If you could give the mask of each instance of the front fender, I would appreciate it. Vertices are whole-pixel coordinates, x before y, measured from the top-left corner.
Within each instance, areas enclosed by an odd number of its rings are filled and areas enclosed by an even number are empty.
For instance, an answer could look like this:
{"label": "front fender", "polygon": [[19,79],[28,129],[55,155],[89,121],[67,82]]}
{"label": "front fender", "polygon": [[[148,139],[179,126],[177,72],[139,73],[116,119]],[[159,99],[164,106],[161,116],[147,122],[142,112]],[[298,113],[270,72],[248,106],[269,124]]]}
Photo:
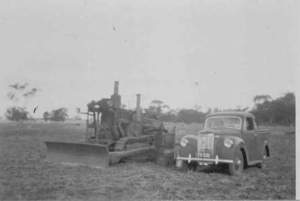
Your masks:
{"label": "front fender", "polygon": [[245,142],[242,138],[238,137],[233,137],[233,138],[235,141],[235,149],[240,149],[238,150],[242,151],[243,156],[246,163],[247,164],[248,164],[249,154],[247,153],[249,153],[247,148],[246,147]]}
{"label": "front fender", "polygon": [[[247,151],[245,147],[245,143],[243,139],[235,136],[229,136],[231,137],[225,136],[227,137],[219,137],[215,145],[216,155],[220,156],[219,157],[219,158],[224,159],[233,160],[236,152],[242,150],[246,153],[242,153],[246,155],[246,159],[248,158],[247,155],[248,157]],[[224,145],[224,140],[227,138],[229,138],[233,140],[233,145],[229,148],[225,146]]]}

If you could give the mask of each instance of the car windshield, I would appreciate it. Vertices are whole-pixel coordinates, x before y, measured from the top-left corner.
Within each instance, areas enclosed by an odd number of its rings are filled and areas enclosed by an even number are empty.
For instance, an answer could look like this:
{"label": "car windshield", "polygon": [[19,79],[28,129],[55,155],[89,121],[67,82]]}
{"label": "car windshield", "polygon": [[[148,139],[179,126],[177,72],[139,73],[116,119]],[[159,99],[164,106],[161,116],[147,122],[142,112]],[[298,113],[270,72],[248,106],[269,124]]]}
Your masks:
{"label": "car windshield", "polygon": [[241,118],[237,117],[227,116],[216,116],[214,117],[210,117],[206,119],[204,128],[207,129],[219,129],[226,128],[237,129],[241,129]]}

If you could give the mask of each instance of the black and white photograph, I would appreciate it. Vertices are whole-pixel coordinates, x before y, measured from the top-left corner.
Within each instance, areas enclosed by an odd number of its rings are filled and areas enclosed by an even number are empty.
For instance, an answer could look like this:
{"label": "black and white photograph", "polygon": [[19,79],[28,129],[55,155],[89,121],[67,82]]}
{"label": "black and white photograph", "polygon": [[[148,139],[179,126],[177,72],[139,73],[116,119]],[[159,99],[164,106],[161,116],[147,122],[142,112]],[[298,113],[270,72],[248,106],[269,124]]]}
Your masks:
{"label": "black and white photograph", "polygon": [[300,178],[297,173],[298,149],[296,104],[300,73],[300,0],[82,0],[0,0],[0,200],[7,201],[53,201],[67,200],[82,201],[188,200],[300,200]]}

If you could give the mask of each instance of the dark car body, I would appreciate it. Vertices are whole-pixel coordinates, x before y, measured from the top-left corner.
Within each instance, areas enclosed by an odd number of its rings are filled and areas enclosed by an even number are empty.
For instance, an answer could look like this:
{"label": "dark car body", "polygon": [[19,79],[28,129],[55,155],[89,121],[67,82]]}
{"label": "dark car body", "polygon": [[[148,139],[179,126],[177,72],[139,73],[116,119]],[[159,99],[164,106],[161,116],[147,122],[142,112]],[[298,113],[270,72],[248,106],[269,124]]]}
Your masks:
{"label": "dark car body", "polygon": [[213,117],[225,118],[225,119],[230,117],[240,120],[240,127],[236,128],[227,128],[209,129],[205,128],[196,135],[187,135],[182,138],[175,154],[177,166],[181,166],[183,162],[191,163],[192,162],[196,162],[200,165],[204,165],[224,163],[231,164],[235,163],[235,157],[237,153],[241,153],[243,160],[243,167],[246,167],[247,165],[262,164],[265,157],[270,156],[270,150],[268,138],[269,134],[268,130],[257,128],[254,115],[247,112],[220,112],[207,115],[206,122],[207,125],[207,120]]}

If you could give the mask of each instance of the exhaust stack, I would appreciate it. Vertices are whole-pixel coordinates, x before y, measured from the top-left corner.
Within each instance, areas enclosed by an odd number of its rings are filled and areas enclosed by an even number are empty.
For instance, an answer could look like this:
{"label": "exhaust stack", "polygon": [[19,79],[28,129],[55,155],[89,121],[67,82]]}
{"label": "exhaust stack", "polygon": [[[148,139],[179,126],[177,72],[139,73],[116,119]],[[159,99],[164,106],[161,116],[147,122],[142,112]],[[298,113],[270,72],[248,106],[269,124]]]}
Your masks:
{"label": "exhaust stack", "polygon": [[136,113],[137,121],[141,121],[142,119],[141,103],[141,94],[137,94],[136,109]]}
{"label": "exhaust stack", "polygon": [[114,83],[114,95],[118,95],[119,93],[119,83],[120,82],[116,81]]}
{"label": "exhaust stack", "polygon": [[111,98],[113,105],[113,107],[118,108],[122,107],[121,106],[121,96],[119,94],[119,83],[120,82],[116,81],[114,83],[114,91],[112,96],[111,94]]}

